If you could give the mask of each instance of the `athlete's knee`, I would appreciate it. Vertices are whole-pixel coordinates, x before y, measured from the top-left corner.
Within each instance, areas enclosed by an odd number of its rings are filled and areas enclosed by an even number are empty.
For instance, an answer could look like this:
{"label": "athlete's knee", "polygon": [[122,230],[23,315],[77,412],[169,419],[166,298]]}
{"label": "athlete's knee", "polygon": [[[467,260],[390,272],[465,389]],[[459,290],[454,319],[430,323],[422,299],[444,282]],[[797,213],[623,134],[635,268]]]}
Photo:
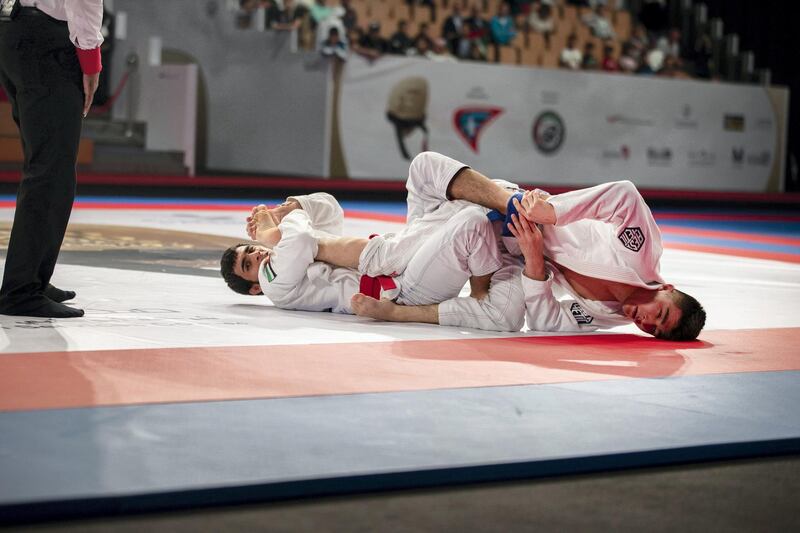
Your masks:
{"label": "athlete's knee", "polygon": [[483,209],[476,206],[471,206],[466,208],[461,211],[452,219],[455,225],[454,238],[465,239],[469,242],[479,243],[495,239],[493,226],[487,217]]}

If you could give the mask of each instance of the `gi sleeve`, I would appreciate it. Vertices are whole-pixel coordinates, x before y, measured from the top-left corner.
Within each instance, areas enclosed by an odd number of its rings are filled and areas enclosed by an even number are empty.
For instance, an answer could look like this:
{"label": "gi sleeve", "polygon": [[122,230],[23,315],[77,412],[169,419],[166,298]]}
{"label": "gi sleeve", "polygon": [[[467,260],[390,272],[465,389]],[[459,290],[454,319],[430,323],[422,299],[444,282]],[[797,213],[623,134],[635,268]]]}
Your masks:
{"label": "gi sleeve", "polygon": [[[536,281],[520,273],[524,295],[527,325],[530,330],[537,331],[564,332],[592,331],[598,328],[588,323],[581,323],[582,311],[577,303],[573,300],[568,299],[559,301],[552,292],[553,274],[548,265],[547,270],[547,278],[543,281]],[[573,306],[578,306],[576,310],[581,312],[572,313]]]}
{"label": "gi sleeve", "polygon": [[337,200],[332,195],[322,192],[317,192],[309,195],[293,196],[288,197],[287,200],[296,200],[307,214],[310,218],[311,225],[314,229],[323,231],[333,235],[342,235],[344,216],[343,210]]}
{"label": "gi sleeve", "polygon": [[519,331],[524,324],[524,295],[519,280],[522,268],[514,261],[506,261],[506,265],[492,275],[488,296],[480,300],[469,296],[449,299],[439,304],[439,324],[445,326],[466,327],[492,331],[506,331],[510,332]]}
{"label": "gi sleeve", "polygon": [[662,249],[660,231],[649,208],[633,183],[627,180],[607,183],[584,189],[568,192],[550,197],[548,201],[554,208],[556,216],[556,226],[563,226],[580,220],[589,219],[602,221],[613,225],[620,243],[629,250],[636,252],[645,247],[648,252],[641,255],[650,255],[656,259],[661,257]]}
{"label": "gi sleeve", "polygon": [[598,220],[610,223],[617,227],[629,226],[633,222],[643,222],[649,225],[655,225],[652,213],[634,184],[629,181],[619,181],[602,184],[592,187],[551,196],[547,201],[554,207],[556,215],[556,225],[563,226],[579,220],[588,219]]}
{"label": "gi sleeve", "polygon": [[262,292],[270,298],[278,298],[287,294],[296,288],[307,275],[307,269],[314,262],[318,249],[317,239],[313,237],[310,218],[304,210],[295,210],[286,215],[278,226],[281,232],[281,238],[278,244],[272,251],[268,260],[261,263],[259,276]]}
{"label": "gi sleeve", "polygon": [[70,40],[75,46],[83,74],[96,74],[102,70],[100,47],[103,41],[101,30],[103,14],[103,0],[71,0],[64,3],[65,8]]}

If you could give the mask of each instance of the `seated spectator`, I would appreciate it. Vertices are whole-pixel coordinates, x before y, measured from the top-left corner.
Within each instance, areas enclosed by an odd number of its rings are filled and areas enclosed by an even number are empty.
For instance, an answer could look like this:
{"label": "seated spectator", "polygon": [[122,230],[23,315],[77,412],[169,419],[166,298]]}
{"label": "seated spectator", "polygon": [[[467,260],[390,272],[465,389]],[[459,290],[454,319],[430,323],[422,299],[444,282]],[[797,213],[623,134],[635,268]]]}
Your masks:
{"label": "seated spectator", "polygon": [[582,17],[583,22],[591,29],[593,35],[604,40],[613,39],[615,35],[612,24],[606,16],[605,9],[605,5],[598,3],[592,12]]}
{"label": "seated spectator", "polygon": [[655,48],[648,51],[645,57],[645,61],[641,62],[638,69],[634,72],[641,75],[656,75],[661,69],[664,62],[664,53]]}
{"label": "seated spectator", "polygon": [[581,52],[577,47],[577,38],[575,34],[569,34],[565,48],[561,51],[559,59],[559,65],[563,68],[577,70],[581,67],[583,58]]}
{"label": "seated spectator", "polygon": [[495,45],[495,60],[499,62],[499,46],[509,46],[516,35],[516,31],[513,19],[510,14],[510,9],[508,4],[504,3],[500,5],[498,13],[490,20],[490,25],[492,40]]}
{"label": "seated spectator", "polygon": [[614,50],[613,46],[606,44],[603,50],[603,56],[602,60],[601,65],[602,70],[606,72],[616,72],[620,70],[620,68],[616,60],[614,59],[613,54]]}
{"label": "seated spectator", "polygon": [[552,6],[543,2],[533,7],[528,18],[528,25],[534,32],[541,33],[544,37],[545,41],[545,45],[549,50],[550,44],[550,37],[555,31],[555,21],[552,15]]}
{"label": "seated spectator", "polygon": [[414,48],[418,49],[420,48],[419,43],[422,40],[426,41],[425,50],[428,51],[433,48],[433,39],[430,33],[429,23],[422,23],[419,28],[419,32],[414,39]]}
{"label": "seated spectator", "polygon": [[482,61],[486,60],[486,48],[482,32],[472,27],[470,19],[466,19],[464,23],[462,35],[459,41],[456,56],[461,59],[466,59]]}
{"label": "seated spectator", "polygon": [[357,26],[358,19],[357,14],[355,10],[351,4],[351,0],[340,0],[340,4],[342,9],[343,9],[343,13],[340,17],[344,26],[346,31],[348,31],[352,28]]}
{"label": "seated spectator", "polygon": [[388,42],[380,36],[380,24],[376,21],[374,21],[369,24],[368,31],[360,40],[359,45],[363,50],[371,50],[376,54],[376,58],[388,52]]}
{"label": "seated spectator", "polygon": [[473,4],[471,8],[470,15],[466,20],[471,26],[473,31],[479,34],[479,38],[483,41],[484,46],[489,43],[490,35],[489,21],[481,17],[480,12],[477,5]]}
{"label": "seated spectator", "polygon": [[677,63],[680,64],[682,55],[680,42],[681,40],[681,32],[676,28],[672,28],[666,36],[663,36],[657,41],[656,48],[660,50],[667,57],[671,57],[677,60]]}
{"label": "seated spectator", "polygon": [[357,26],[350,29],[347,33],[348,50],[365,58],[371,62],[379,58],[381,54],[372,49],[362,47],[360,43],[366,37],[366,33],[359,27]]}
{"label": "seated spectator", "polygon": [[451,13],[443,23],[442,32],[442,36],[446,41],[451,54],[457,54],[459,44],[462,34],[464,22],[464,18],[461,13],[461,8],[458,1],[454,1],[453,4]]}
{"label": "seated spectator", "polygon": [[645,51],[650,50],[650,40],[646,27],[640,23],[637,23],[633,31],[629,42],[634,46],[633,55],[637,61],[640,61],[644,55]]}
{"label": "seated spectator", "polygon": [[270,29],[282,31],[291,31],[299,28],[306,11],[302,6],[296,7],[293,0],[283,0],[283,10],[275,3],[268,9],[267,14],[266,26]]}
{"label": "seated spectator", "polygon": [[239,9],[237,10],[235,20],[236,28],[241,29],[250,29],[252,25],[253,15],[258,7],[258,4],[256,0],[239,0]]}
{"label": "seated spectator", "polygon": [[408,49],[414,45],[406,30],[407,26],[407,21],[399,19],[397,31],[390,37],[388,45],[388,53],[399,55],[406,55]]}
{"label": "seated spectator", "polygon": [[681,62],[675,57],[670,55],[666,55],[661,69],[658,73],[659,76],[668,77],[678,79],[690,79],[691,77],[688,73],[681,68]]}
{"label": "seated spectator", "polygon": [[623,43],[621,54],[618,63],[619,68],[621,72],[629,74],[635,73],[639,67],[639,63],[634,56],[634,52],[635,48],[633,44],[629,42]]}
{"label": "seated spectator", "polygon": [[707,33],[700,34],[695,42],[694,53],[694,75],[700,78],[707,79],[711,78],[712,68],[713,46],[711,38]]}
{"label": "seated spectator", "polygon": [[407,55],[420,58],[429,59],[432,52],[429,43],[433,42],[426,39],[421,39],[416,41],[414,46],[407,51]]}
{"label": "seated spectator", "polygon": [[427,56],[430,60],[438,62],[456,62],[455,58],[449,51],[446,40],[442,38],[434,40],[434,45],[433,50],[428,53]]}
{"label": "seated spectator", "polygon": [[332,26],[329,30],[328,38],[322,43],[320,50],[321,54],[325,57],[335,57],[342,61],[347,61],[347,48],[345,43],[341,40],[338,28]]}
{"label": "seated spectator", "polygon": [[594,54],[595,43],[591,41],[587,41],[584,47],[583,56],[581,64],[581,68],[584,70],[595,70],[599,68],[599,63],[597,59]]}
{"label": "seated spectator", "polygon": [[311,17],[315,25],[317,25],[324,20],[329,18],[333,13],[333,8],[326,5],[326,0],[316,0],[314,4],[311,6],[310,11]]}

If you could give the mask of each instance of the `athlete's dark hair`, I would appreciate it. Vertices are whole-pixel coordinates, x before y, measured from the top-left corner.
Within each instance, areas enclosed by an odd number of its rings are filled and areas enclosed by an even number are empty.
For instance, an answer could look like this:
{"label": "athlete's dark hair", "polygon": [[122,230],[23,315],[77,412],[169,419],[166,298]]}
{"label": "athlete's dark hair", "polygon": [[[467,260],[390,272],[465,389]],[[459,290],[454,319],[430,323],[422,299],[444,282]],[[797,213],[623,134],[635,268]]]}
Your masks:
{"label": "athlete's dark hair", "polygon": [[248,281],[234,273],[233,269],[237,256],[236,249],[242,246],[249,246],[249,243],[241,243],[227,248],[222,256],[220,263],[220,268],[222,276],[229,288],[238,293],[248,295],[253,282]]}
{"label": "athlete's dark hair", "polygon": [[681,319],[671,331],[662,333],[658,338],[674,341],[688,341],[695,340],[704,326],[706,318],[706,313],[701,304],[693,297],[676,289],[673,293],[673,298],[675,303],[682,312]]}

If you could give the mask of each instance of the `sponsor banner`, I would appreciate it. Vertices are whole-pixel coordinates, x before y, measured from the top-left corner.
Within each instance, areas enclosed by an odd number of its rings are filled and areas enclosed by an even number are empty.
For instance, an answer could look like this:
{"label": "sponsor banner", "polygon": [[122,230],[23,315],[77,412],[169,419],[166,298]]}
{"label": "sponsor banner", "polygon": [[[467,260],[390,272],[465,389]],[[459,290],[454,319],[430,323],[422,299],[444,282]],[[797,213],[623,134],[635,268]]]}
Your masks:
{"label": "sponsor banner", "polygon": [[765,88],[692,81],[461,63],[438,63],[415,58],[387,57],[372,63],[353,55],[343,69],[336,117],[344,167],[350,179],[405,179],[411,159],[422,150],[436,150],[462,161],[490,176],[527,184],[587,185],[626,178],[643,187],[686,189],[765,191],[781,167],[777,156],[785,134]]}

